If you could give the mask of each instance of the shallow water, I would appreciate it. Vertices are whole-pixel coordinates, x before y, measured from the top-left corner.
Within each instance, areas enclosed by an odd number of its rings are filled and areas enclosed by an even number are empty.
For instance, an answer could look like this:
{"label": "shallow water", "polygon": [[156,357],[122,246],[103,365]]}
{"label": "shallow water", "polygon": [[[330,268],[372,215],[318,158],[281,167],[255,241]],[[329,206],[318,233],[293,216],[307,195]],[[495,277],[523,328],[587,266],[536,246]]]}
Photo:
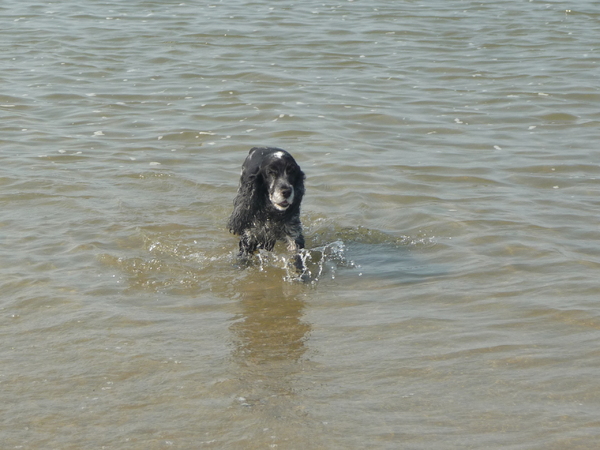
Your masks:
{"label": "shallow water", "polygon": [[[600,249],[598,226],[600,200],[598,51],[599,11],[595,2],[333,2],[91,2],[8,1],[0,5],[3,70],[0,74],[0,321],[0,381],[3,448],[462,449],[591,449],[600,439],[599,289]],[[241,268],[235,257],[237,240],[225,230],[243,159],[253,145],[274,145],[290,150],[308,176],[303,212],[310,276],[302,283],[288,269],[284,245]]]}

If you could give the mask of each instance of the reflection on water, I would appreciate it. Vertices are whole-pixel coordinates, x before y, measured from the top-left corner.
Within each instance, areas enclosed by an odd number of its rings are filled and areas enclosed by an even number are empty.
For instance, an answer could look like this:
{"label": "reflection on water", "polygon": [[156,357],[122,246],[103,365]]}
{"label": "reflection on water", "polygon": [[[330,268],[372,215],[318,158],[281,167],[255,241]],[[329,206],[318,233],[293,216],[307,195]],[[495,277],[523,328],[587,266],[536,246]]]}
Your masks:
{"label": "reflection on water", "polygon": [[276,392],[292,392],[287,386],[288,378],[301,368],[302,358],[307,350],[305,342],[311,330],[310,324],[302,320],[305,306],[301,287],[287,285],[278,280],[268,276],[263,277],[259,276],[257,281],[247,281],[240,288],[239,304],[242,310],[231,327],[235,342],[234,359],[247,376],[261,382],[261,386],[272,386]]}
{"label": "reflection on water", "polygon": [[307,355],[309,348],[307,342],[312,330],[311,324],[304,319],[306,290],[311,288],[301,283],[290,283],[282,280],[279,272],[267,268],[262,272],[250,269],[234,290],[240,294],[236,299],[239,309],[230,327],[233,345],[231,381],[227,387],[232,399],[230,415],[236,423],[253,423],[249,428],[229,433],[228,442],[233,448],[256,449],[281,446],[292,449],[298,441],[308,448],[321,448],[311,433],[322,428],[308,412],[302,398],[302,392],[309,387],[298,376],[306,377],[311,371],[311,364]]}

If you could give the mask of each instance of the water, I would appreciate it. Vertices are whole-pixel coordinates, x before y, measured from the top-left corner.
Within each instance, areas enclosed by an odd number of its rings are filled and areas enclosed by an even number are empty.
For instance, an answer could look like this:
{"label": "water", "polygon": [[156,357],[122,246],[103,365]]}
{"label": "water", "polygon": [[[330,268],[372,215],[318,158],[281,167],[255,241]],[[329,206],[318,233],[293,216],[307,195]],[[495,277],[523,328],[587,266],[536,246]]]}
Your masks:
{"label": "water", "polygon": [[[0,7],[2,71],[0,75],[0,321],[1,440],[3,448],[460,449],[591,449],[600,438],[599,336],[599,167],[598,8],[596,2],[384,1],[288,2],[124,2],[91,0],[86,2],[5,1]],[[250,146],[273,145],[290,150],[308,176],[303,212],[310,276],[303,282],[288,271],[284,246],[241,268],[234,257],[238,241],[225,230],[242,162]]]}

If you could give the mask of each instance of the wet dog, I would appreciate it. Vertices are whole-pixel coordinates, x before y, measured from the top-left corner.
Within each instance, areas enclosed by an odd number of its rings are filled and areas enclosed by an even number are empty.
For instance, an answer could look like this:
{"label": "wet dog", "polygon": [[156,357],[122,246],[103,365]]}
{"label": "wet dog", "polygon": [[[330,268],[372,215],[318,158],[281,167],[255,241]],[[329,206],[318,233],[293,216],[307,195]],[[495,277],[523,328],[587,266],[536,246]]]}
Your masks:
{"label": "wet dog", "polygon": [[258,249],[272,250],[277,241],[285,241],[289,250],[295,252],[295,266],[300,270],[304,269],[299,250],[304,248],[304,240],[300,218],[300,205],[305,191],[304,184],[305,175],[292,156],[285,150],[269,147],[253,147],[243,164],[238,192],[234,200],[234,209],[228,222],[229,231],[240,236],[239,247],[239,257],[248,258]]}

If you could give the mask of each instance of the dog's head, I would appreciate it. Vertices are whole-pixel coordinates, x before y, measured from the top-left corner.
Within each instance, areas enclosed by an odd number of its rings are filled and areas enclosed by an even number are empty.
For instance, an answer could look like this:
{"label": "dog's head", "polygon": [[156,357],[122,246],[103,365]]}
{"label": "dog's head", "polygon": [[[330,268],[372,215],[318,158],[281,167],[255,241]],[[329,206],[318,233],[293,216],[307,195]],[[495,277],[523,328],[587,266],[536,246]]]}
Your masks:
{"label": "dog's head", "polygon": [[276,148],[252,148],[243,166],[242,173],[242,180],[245,175],[259,183],[266,189],[270,206],[279,211],[285,211],[293,205],[299,205],[304,193],[304,174],[292,156],[284,150]]}

